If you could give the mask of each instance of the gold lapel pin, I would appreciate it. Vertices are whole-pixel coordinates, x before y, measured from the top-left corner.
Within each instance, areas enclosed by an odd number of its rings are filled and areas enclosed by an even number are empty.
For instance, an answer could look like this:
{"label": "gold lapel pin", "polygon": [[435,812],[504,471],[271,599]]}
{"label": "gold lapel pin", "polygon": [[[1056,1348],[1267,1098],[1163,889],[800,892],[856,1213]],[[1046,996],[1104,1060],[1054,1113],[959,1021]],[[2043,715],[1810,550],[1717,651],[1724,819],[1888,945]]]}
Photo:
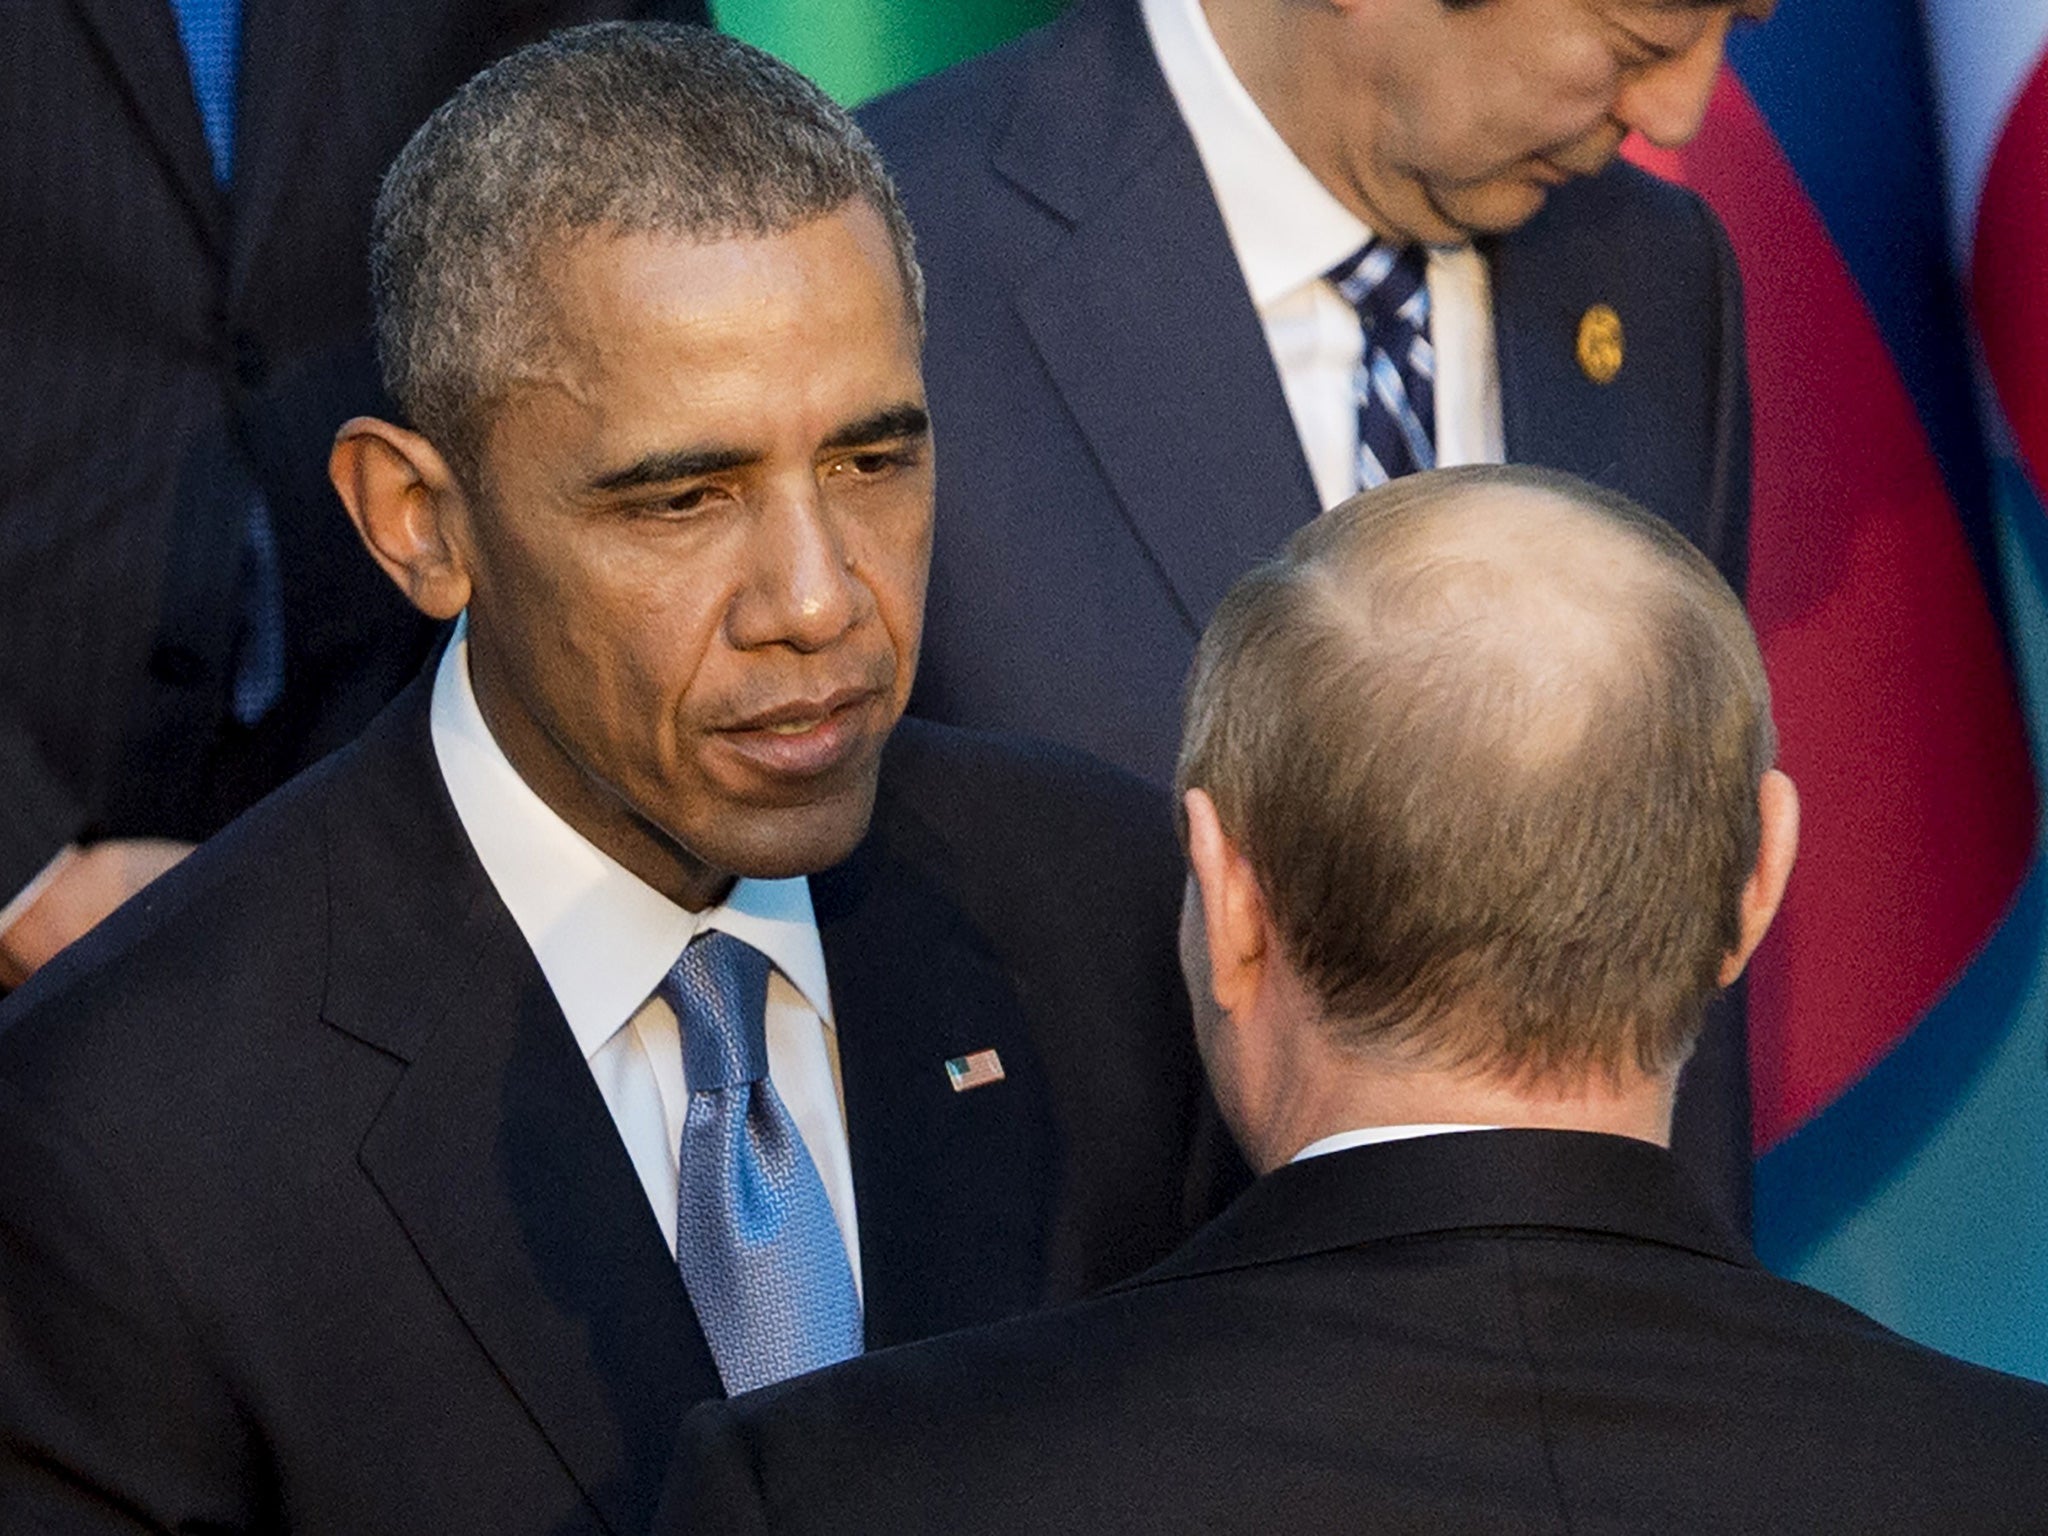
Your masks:
{"label": "gold lapel pin", "polygon": [[997,1051],[991,1048],[949,1059],[944,1064],[946,1073],[955,1093],[965,1092],[1003,1080],[1006,1074]]}
{"label": "gold lapel pin", "polygon": [[1585,311],[1579,323],[1576,342],[1577,361],[1587,378],[1598,386],[1612,383],[1623,366],[1625,355],[1623,326],[1618,313],[1608,304],[1595,304]]}

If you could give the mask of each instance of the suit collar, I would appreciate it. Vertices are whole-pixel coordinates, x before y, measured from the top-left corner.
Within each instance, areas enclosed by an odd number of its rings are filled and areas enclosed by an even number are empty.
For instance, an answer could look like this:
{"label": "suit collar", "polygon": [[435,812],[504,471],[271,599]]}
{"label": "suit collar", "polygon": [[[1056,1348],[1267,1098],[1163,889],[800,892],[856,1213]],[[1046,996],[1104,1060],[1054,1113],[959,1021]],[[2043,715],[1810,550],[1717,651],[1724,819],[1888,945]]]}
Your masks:
{"label": "suit collar", "polygon": [[358,1159],[453,1307],[607,1524],[620,1533],[646,1528],[669,1440],[687,1404],[718,1393],[718,1377],[625,1148],[536,962],[464,839],[432,757],[425,678],[412,684],[335,767],[327,808],[330,957],[322,1012],[333,1026],[408,1063],[363,1140]]}
{"label": "suit collar", "polygon": [[410,1062],[460,997],[505,914],[458,822],[435,761],[429,730],[430,685],[427,673],[414,680],[331,766],[335,781],[325,805],[328,887],[329,962],[321,1011],[327,1022],[398,1059]]}
{"label": "suit collar", "polygon": [[1730,1264],[1753,1266],[1756,1259],[1684,1179],[1668,1150],[1624,1137],[1543,1130],[1499,1130],[1420,1138],[1349,1149],[1285,1166],[1264,1177],[1175,1254],[1128,1285],[1146,1284],[1410,1237],[1503,1228],[1567,1231],[1674,1247]]}
{"label": "suit collar", "polygon": [[1540,212],[1519,230],[1480,242],[1491,273],[1506,456],[1510,462],[1538,462],[1612,485],[1621,469],[1616,446],[1664,434],[1669,424],[1651,414],[1643,390],[1647,380],[1672,367],[1668,360],[1629,362],[1610,383],[1595,383],[1579,359],[1578,336],[1587,313],[1600,304],[1616,310],[1625,329],[1638,323],[1643,283],[1618,293],[1616,252],[1632,249],[1640,216],[1627,192],[1645,174],[1620,161],[1596,176],[1556,188]]}
{"label": "suit collar", "polygon": [[[307,136],[332,131],[333,124],[308,106],[309,83],[338,78],[335,57],[351,15],[350,8],[327,0],[270,0],[245,7],[234,189],[234,285],[240,290],[277,254],[264,249],[265,236],[274,226],[278,205],[309,172]],[[375,47],[382,40],[370,38],[362,46]]]}
{"label": "suit collar", "polygon": [[1222,52],[1198,0],[1143,0],[1142,11],[1156,58],[1201,159],[1255,307],[1263,308],[1307,285],[1357,253],[1373,234],[1304,164],[1259,107]]}
{"label": "suit collar", "polygon": [[288,195],[304,152],[303,135],[319,131],[319,115],[307,109],[308,82],[333,78],[333,58],[347,9],[321,0],[274,0],[245,8],[237,73],[235,174],[231,190],[216,181],[184,51],[170,6],[162,0],[71,0],[99,40],[110,65],[201,232],[222,260],[233,259],[232,281],[238,286],[267,254],[259,247],[280,199]]}
{"label": "suit collar", "polygon": [[[892,792],[887,758],[869,837],[845,864],[812,879],[813,898],[834,995],[860,1236],[868,1348],[873,1349],[1021,1312],[1037,1303],[1059,1175],[1057,1143],[1044,1109],[1052,1097],[1009,971],[946,883],[949,853],[913,809]],[[944,1066],[948,1059],[995,1050],[1005,1073],[1003,1080],[956,1093]]]}
{"label": "suit collar", "polygon": [[[332,1026],[408,1064],[361,1145],[360,1162],[453,1306],[606,1522],[618,1532],[645,1528],[672,1431],[689,1402],[721,1393],[714,1365],[623,1144],[538,965],[467,843],[438,773],[429,730],[430,684],[423,675],[328,769],[329,959],[322,1012]],[[1020,1312],[1037,1303],[1060,1172],[1056,1135],[1043,1110],[1052,1097],[1009,971],[949,884],[957,856],[890,784],[887,758],[871,833],[847,863],[812,879],[812,893],[838,1018],[865,1282],[867,1342],[872,1349]],[[945,1060],[992,1048],[1001,1056],[1003,1081],[956,1094]]]}
{"label": "suit collar", "polygon": [[467,619],[459,621],[435,670],[430,711],[434,758],[464,831],[496,892],[526,938],[587,1059],[601,1049],[647,1000],[690,940],[705,929],[720,928],[761,950],[829,1028],[832,1022],[829,987],[805,880],[739,879],[723,901],[699,912],[686,909],[646,884],[576,830],[526,783],[498,744],[476,701],[468,668]]}
{"label": "suit collar", "polygon": [[1137,6],[1120,0],[1080,0],[1065,16],[1028,40],[1021,78],[1009,111],[994,133],[990,155],[995,172],[1068,222],[1080,222],[1165,143],[1186,133],[1153,56]]}
{"label": "suit collar", "polygon": [[97,38],[112,71],[131,104],[196,226],[218,256],[225,256],[227,245],[227,195],[216,180],[187,60],[170,5],[129,0],[71,0]]}
{"label": "suit collar", "polygon": [[1270,353],[1192,140],[1177,113],[1134,5],[1085,0],[1026,51],[1014,104],[992,142],[995,170],[1069,226],[1013,297],[1018,315],[1061,398],[1098,459],[1123,515],[1161,573],[1193,636],[1239,573],[1271,552],[1320,505]]}

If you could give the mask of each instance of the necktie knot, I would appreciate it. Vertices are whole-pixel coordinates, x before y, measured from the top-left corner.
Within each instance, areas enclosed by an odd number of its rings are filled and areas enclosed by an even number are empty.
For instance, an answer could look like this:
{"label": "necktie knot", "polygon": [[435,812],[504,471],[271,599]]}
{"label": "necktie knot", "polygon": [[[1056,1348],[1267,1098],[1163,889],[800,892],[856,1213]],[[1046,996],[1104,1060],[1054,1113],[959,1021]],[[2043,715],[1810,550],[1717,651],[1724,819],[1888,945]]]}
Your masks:
{"label": "necktie knot", "polygon": [[656,990],[677,1016],[686,1078],[692,1093],[723,1089],[768,1077],[764,1016],[769,960],[761,951],[723,931],[711,930],[698,935],[685,948]]}
{"label": "necktie knot", "polygon": [[1359,430],[1355,466],[1358,486],[1367,489],[1412,471],[1434,467],[1434,356],[1430,335],[1430,300],[1427,282],[1427,252],[1420,246],[1398,248],[1376,239],[1324,275],[1357,313],[1361,329],[1361,358],[1352,383]]}
{"label": "necktie knot", "polygon": [[1395,247],[1374,238],[1355,255],[1333,268],[1326,276],[1358,313],[1369,335],[1380,335],[1395,326],[1412,334],[1427,334],[1430,313],[1426,252],[1421,246]]}

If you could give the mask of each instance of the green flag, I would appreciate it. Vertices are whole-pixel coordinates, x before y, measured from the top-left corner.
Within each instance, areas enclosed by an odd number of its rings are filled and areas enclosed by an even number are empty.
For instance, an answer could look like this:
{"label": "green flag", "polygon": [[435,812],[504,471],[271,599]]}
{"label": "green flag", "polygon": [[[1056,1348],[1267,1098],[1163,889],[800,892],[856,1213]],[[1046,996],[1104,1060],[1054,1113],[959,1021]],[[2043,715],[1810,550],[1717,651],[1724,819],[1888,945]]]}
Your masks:
{"label": "green flag", "polygon": [[841,103],[850,106],[993,47],[1057,15],[1065,0],[712,0],[711,12],[720,29],[765,49],[812,78]]}

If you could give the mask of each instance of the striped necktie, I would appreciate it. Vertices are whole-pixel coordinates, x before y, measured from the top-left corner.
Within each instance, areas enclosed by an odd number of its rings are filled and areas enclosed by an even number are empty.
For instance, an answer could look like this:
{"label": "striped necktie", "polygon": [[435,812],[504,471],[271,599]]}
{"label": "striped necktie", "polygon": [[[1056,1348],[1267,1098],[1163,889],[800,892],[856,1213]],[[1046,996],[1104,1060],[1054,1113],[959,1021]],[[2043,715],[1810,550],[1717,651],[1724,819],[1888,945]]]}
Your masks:
{"label": "striped necktie", "polygon": [[1352,385],[1359,426],[1355,468],[1359,489],[1368,489],[1410,472],[1434,467],[1433,351],[1429,335],[1430,303],[1426,279],[1426,252],[1419,246],[1398,248],[1373,239],[1359,253],[1325,274],[1358,313],[1364,343]]}
{"label": "striped necktie", "polygon": [[728,1395],[738,1393],[858,1355],[863,1345],[862,1312],[845,1246],[816,1165],[768,1076],[764,1015],[769,962],[761,952],[727,933],[709,930],[692,941],[656,990],[677,1015],[689,1100],[681,1136],[677,1265]]}

